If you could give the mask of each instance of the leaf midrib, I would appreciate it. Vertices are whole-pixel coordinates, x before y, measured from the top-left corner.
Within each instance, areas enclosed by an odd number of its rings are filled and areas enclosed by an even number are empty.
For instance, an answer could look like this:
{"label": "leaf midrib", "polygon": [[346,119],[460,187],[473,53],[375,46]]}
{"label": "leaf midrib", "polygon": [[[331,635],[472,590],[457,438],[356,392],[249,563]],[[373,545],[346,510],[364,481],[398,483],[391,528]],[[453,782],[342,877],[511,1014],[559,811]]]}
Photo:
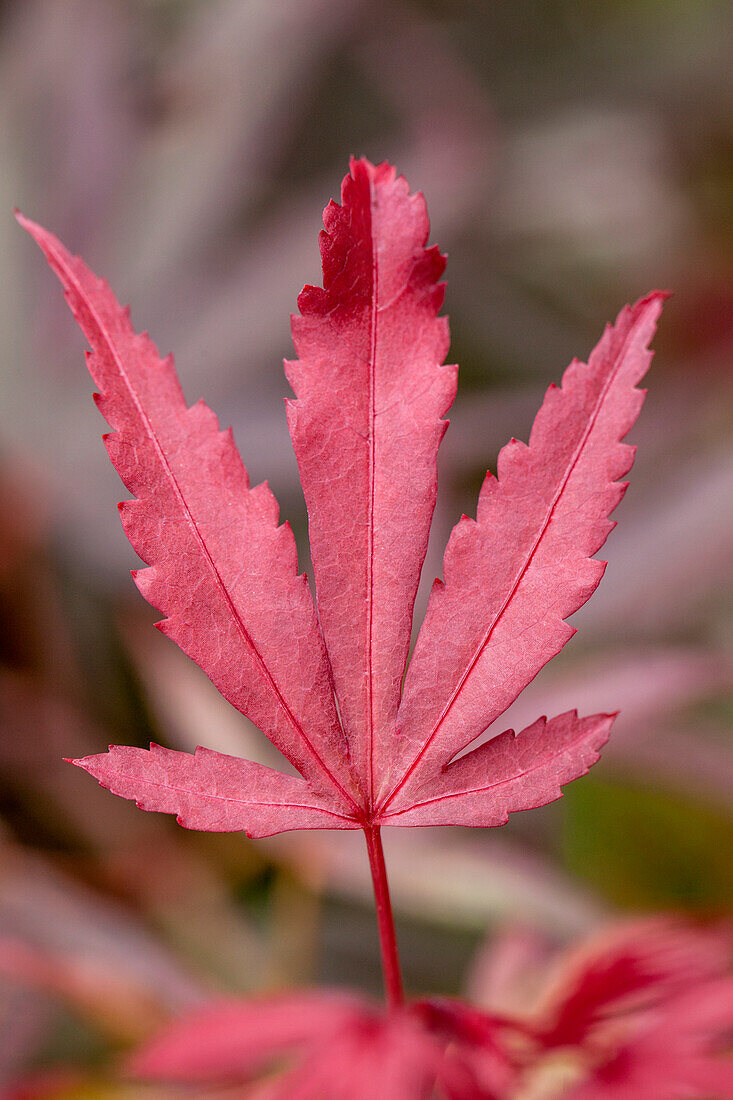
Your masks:
{"label": "leaf midrib", "polygon": [[373,809],[374,785],[374,698],[373,675],[374,551],[374,527],[376,460],[376,369],[379,275],[378,252],[374,229],[374,211],[376,204],[376,196],[373,180],[370,174],[369,180],[370,224],[372,275],[371,330],[369,372],[369,480],[367,574],[366,671],[366,703],[368,768],[367,800],[369,809]]}

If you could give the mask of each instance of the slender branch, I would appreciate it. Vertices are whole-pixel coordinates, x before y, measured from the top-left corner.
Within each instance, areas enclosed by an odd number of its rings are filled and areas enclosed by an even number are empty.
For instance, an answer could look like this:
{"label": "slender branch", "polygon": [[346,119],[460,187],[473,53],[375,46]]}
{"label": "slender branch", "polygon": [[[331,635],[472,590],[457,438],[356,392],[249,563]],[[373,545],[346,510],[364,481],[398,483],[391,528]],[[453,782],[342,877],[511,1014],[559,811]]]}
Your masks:
{"label": "slender branch", "polygon": [[379,827],[373,826],[364,829],[373,883],[379,934],[383,974],[386,997],[390,1009],[399,1008],[404,1002],[404,993],[391,904],[385,863]]}

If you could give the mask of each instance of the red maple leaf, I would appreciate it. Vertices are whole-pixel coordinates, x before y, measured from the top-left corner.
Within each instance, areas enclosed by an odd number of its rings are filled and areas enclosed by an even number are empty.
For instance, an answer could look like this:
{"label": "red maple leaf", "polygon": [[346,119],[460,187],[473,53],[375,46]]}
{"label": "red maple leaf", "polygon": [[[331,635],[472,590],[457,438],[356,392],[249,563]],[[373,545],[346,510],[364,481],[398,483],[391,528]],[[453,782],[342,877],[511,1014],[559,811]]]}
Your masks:
{"label": "red maple leaf", "polygon": [[651,362],[648,349],[664,295],[655,293],[622,311],[585,363],[574,361],[546,396],[526,445],[512,439],[499,456],[497,478],[487,473],[475,520],[462,516],[447,545],[443,581],[436,580],[411,662],[406,671],[413,607],[436,497],[436,458],[456,384],[456,367],[441,365],[448,349],[448,323],[442,316],[444,257],[426,246],[429,226],[424,202],[391,167],[354,159],[342,188],[342,204],[326,207],[321,239],[324,287],[303,289],[292,330],[299,359],[286,365],[297,400],[289,402],[288,419],[308,508],[318,611],[304,575],[298,574],[294,539],[266,483],[253,488],[231,437],[203,402],[187,408],[170,357],[162,360],[147,335],[137,335],[109,288],[50,233],[19,215],[60,278],[70,306],[92,348],[87,363],[100,391],[96,401],[114,431],[104,439],[112,461],[134,498],[119,506],[126,534],[148,567],[133,574],[140,591],[165,617],[158,626],[198,663],[226,698],[257,725],[298,771],[300,778],[200,747],[193,755],[152,745],[150,750],[112,746],[109,752],[74,761],[114,792],[149,810],[174,813],[186,828],[246,832],[254,838],[300,828],[364,829],[372,867],[388,991],[394,1004],[403,999],[380,838],[382,825],[500,825],[513,812],[547,803],[561,796],[561,786],[588,771],[608,737],[613,714],[579,718],[573,711],[494,738],[456,760],[501,714],[574,633],[565,620],[590,597],[605,568],[594,557],[613,526],[608,517],[622,496],[635,451],[622,441],[638,415],[644,394],[636,387]]}

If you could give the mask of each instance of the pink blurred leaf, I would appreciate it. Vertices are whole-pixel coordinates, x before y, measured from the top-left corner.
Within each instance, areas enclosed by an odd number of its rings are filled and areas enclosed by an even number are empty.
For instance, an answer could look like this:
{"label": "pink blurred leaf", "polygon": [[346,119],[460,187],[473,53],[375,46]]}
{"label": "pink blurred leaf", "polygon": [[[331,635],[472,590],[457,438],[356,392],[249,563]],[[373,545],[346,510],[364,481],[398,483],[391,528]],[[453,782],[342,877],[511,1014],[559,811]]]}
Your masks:
{"label": "pink blurred leaf", "polygon": [[540,1014],[543,1022],[538,1029],[546,1046],[562,1046],[580,1043],[599,1022],[620,1011],[644,1007],[650,998],[659,999],[713,978],[724,971],[731,958],[732,938],[722,932],[694,927],[682,919],[661,918],[629,922],[589,942],[563,962],[561,974],[549,992]]}
{"label": "pink blurred leaf", "polygon": [[362,1017],[363,1008],[357,999],[345,994],[320,993],[312,995],[306,993],[252,1001],[235,1000],[213,1003],[171,1025],[132,1059],[130,1069],[138,1076],[166,1080],[202,1081],[247,1079],[284,1052],[297,1051],[317,1041],[327,1043],[331,1041],[335,1032]]}
{"label": "pink blurred leaf", "polygon": [[[560,974],[545,1000],[544,1026],[534,1013],[492,1014],[457,1000],[435,999],[413,1002],[386,1014],[361,997],[328,991],[286,994],[253,1001],[214,1002],[170,1025],[132,1057],[128,1068],[138,1078],[163,1082],[248,1085],[261,1100],[367,1100],[375,1096],[398,1100],[433,1097],[442,1100],[515,1100],[520,1096],[571,1096],[576,1100],[660,1098],[730,1096],[730,1063],[725,1046],[733,1017],[732,983],[726,975],[731,939],[723,928],[696,928],[680,919],[655,918],[614,927],[560,959]],[[563,1054],[571,1071],[572,1091],[547,1088],[553,1080],[553,1054]]]}
{"label": "pink blurred leaf", "polygon": [[255,1096],[275,1097],[282,1100],[371,1100],[376,1096],[389,1100],[428,1100],[438,1082],[445,1100],[491,1100],[496,1094],[492,1083],[507,1077],[507,1062],[494,1040],[496,1022],[465,1005],[418,1003],[385,1015],[367,1001],[350,995],[322,992],[289,994],[253,1002],[233,1001],[214,1004],[169,1026],[131,1058],[128,1069],[138,1078],[165,1082],[250,1083],[271,1069],[280,1069]]}
{"label": "pink blurred leaf", "polygon": [[[538,952],[539,941],[529,945],[519,968],[514,967],[515,988],[504,987],[504,1000],[512,994],[511,1018],[494,1016],[493,1043],[519,1056],[521,1087],[501,1093],[503,1100],[514,1100],[515,1096],[571,1097],[575,1100],[634,1100],[690,1098],[696,1100],[731,1096],[730,1034],[733,1023],[733,981],[730,976],[732,938],[729,926],[697,926],[681,917],[659,916],[618,922],[559,955],[551,971]],[[524,964],[534,956],[533,981],[527,985]],[[504,950],[503,936],[493,946],[500,955]],[[538,1003],[536,982],[545,986]]]}
{"label": "pink blurred leaf", "polygon": [[733,1058],[730,1051],[730,1038],[733,1025],[733,979],[728,977],[702,984],[681,994],[655,1011],[642,1016],[630,1035],[611,1056],[595,1067],[588,1080],[567,1094],[569,1100],[648,1100],[653,1096],[671,1100],[730,1100],[733,1096]]}

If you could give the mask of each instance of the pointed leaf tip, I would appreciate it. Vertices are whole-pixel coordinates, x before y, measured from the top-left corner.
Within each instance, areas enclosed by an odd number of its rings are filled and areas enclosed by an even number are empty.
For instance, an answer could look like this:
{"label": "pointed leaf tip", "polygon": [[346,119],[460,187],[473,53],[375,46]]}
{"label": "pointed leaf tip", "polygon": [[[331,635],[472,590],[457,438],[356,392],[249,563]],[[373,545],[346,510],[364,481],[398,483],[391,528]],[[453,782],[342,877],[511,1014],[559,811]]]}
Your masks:
{"label": "pointed leaf tip", "polygon": [[542,717],[518,733],[508,730],[461,757],[427,780],[401,803],[397,800],[385,815],[383,823],[404,826],[456,825],[490,827],[505,824],[510,814],[544,805],[561,797],[563,786],[586,773],[599,758],[599,751],[609,738],[612,721],[607,714],[578,718],[577,711],[571,710],[551,719]]}
{"label": "pointed leaf tip", "polygon": [[[146,598],[165,616],[165,633],[202,667],[228,701],[257,724],[300,772],[321,792],[329,791],[341,811],[353,805],[347,764],[348,754],[335,707],[325,649],[310,591],[299,581],[294,539],[283,535],[269,521],[276,503],[267,489],[250,490],[248,475],[230,435],[221,435],[215,415],[203,405],[188,409],[171,358],[161,358],[149,338],[134,332],[128,316],[105,283],[46,230],[22,216],[19,221],[36,239],[65,290],[67,300],[92,349],[87,364],[102,396],[103,413],[114,430],[108,439],[110,456],[136,506],[122,505],[125,531],[135,551],[150,568],[136,571],[136,580]],[[298,647],[282,645],[287,630],[300,641]],[[262,561],[269,562],[269,584],[262,585]]]}
{"label": "pointed leaf tip", "polygon": [[656,291],[633,307],[622,308],[615,325],[607,328],[586,364],[575,359],[564,373],[561,386],[547,393],[526,445],[508,444],[498,456],[499,479],[483,484],[474,525],[460,521],[450,537],[444,560],[445,587],[432,593],[407,673],[397,723],[402,754],[383,790],[383,807],[406,805],[428,777],[444,767],[502,714],[542,667],[560,651],[576,630],[565,621],[588,600],[603,576],[604,565],[595,558],[612,526],[607,519],[624,494],[619,482],[631,467],[634,452],[622,441],[637,418],[643,398],[637,388],[651,361],[649,346],[665,294]]}
{"label": "pointed leaf tip", "polygon": [[297,399],[288,406],[288,421],[306,499],[320,619],[326,639],[339,707],[361,786],[370,805],[393,748],[393,728],[410,641],[413,607],[435,502],[437,452],[445,427],[443,417],[455,396],[455,368],[442,365],[448,350],[448,331],[435,286],[444,266],[426,246],[429,228],[424,202],[413,202],[406,181],[387,163],[376,167],[364,158],[353,158],[341,189],[341,205],[329,204],[323,218],[328,232],[322,240],[323,288],[306,288],[299,297],[300,316],[293,319],[293,339],[298,360],[285,366]]}
{"label": "pointed leaf tip", "polygon": [[333,798],[317,794],[303,779],[282,773],[261,765],[198,746],[193,754],[170,749],[151,742],[149,749],[111,745],[109,750],[74,762],[114,794],[133,801],[143,810],[173,814],[188,829],[224,832],[246,831],[249,836],[260,837],[299,828],[359,828],[358,822],[337,809]]}

